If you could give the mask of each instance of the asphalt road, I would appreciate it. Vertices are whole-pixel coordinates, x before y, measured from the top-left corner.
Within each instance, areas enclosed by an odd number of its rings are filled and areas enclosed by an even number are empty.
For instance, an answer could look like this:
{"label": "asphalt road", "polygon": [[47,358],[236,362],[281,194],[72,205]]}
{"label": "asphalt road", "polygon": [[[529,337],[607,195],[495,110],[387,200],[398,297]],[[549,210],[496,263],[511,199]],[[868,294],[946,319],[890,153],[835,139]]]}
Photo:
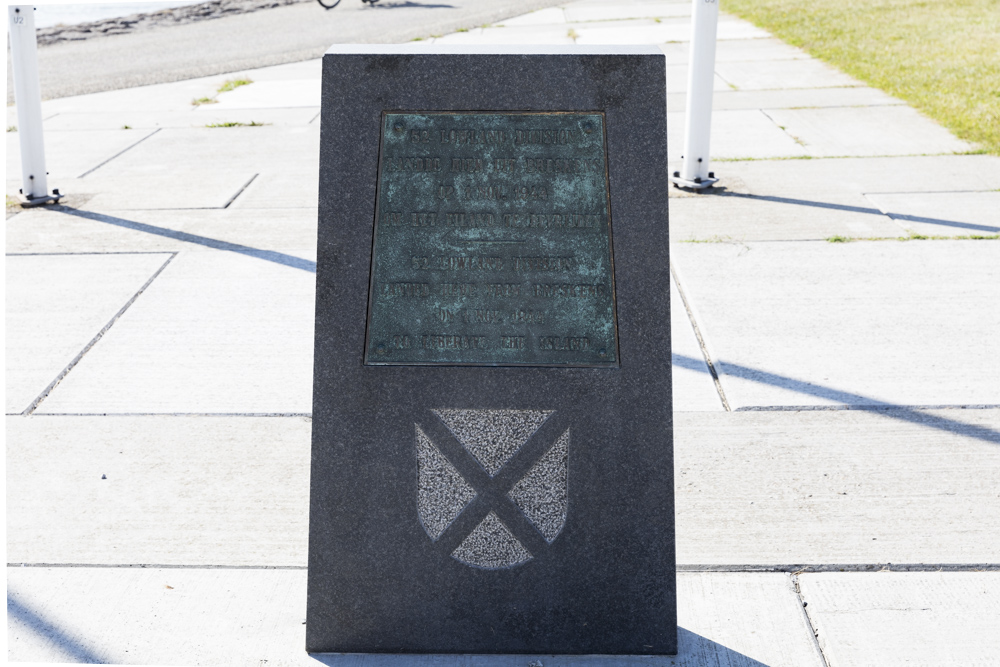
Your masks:
{"label": "asphalt road", "polygon": [[[314,1],[122,35],[114,35],[38,47],[41,92],[43,99],[48,99],[181,80],[320,57],[332,43],[397,43],[491,23],[543,7],[555,5],[566,0],[382,0],[372,7],[357,0],[343,0],[335,9],[325,10]],[[13,89],[8,58],[8,103],[13,102]]]}

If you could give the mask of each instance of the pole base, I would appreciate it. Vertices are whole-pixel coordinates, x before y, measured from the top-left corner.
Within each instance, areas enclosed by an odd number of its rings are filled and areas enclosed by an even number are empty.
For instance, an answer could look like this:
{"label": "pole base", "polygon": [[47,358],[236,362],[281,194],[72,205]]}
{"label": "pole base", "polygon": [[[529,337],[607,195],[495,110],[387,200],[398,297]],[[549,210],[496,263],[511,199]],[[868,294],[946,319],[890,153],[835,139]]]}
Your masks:
{"label": "pole base", "polygon": [[676,172],[670,179],[673,184],[677,187],[694,190],[699,190],[708,188],[713,186],[719,179],[710,176],[709,178],[697,178],[693,181],[684,179],[679,176],[679,172]]}
{"label": "pole base", "polygon": [[19,202],[22,208],[29,208],[52,203],[56,203],[61,199],[62,195],[56,191],[51,195],[31,197],[27,197],[22,194],[17,195]]}

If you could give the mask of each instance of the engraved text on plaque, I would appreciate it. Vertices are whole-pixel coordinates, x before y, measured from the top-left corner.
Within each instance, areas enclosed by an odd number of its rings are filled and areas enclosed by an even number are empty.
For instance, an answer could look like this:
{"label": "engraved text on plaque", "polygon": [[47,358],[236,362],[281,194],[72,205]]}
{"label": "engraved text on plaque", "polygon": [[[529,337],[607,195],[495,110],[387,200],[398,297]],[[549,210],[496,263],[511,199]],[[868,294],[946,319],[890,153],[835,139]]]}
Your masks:
{"label": "engraved text on plaque", "polygon": [[482,113],[383,113],[365,360],[366,365],[404,364],[618,366],[610,208],[603,113]]}

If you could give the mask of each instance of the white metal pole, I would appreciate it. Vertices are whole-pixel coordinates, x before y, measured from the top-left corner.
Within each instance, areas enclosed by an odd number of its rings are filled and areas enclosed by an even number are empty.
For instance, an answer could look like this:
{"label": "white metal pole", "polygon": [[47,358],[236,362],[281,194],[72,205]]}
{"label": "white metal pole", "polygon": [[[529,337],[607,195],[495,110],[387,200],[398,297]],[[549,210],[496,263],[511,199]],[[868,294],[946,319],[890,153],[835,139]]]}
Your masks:
{"label": "white metal pole", "polygon": [[58,189],[50,196],[48,189],[44,147],[40,90],[38,72],[34,9],[29,5],[8,5],[9,30],[15,98],[17,110],[22,172],[22,205],[35,205],[59,199]]}
{"label": "white metal pole", "polygon": [[674,172],[673,182],[682,187],[697,189],[709,187],[717,181],[709,170],[709,152],[718,12],[718,0],[693,0],[692,13],[692,38],[690,54],[683,161],[681,172]]}

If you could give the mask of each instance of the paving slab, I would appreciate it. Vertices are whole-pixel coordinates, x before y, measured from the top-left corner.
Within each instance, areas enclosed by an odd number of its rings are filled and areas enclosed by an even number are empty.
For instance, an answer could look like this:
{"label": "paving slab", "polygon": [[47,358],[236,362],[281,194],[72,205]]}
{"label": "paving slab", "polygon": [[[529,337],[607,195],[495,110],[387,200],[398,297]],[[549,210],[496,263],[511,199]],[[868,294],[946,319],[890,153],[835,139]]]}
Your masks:
{"label": "paving slab", "polygon": [[105,91],[46,100],[42,102],[44,114],[71,112],[92,112],[99,111],[118,112],[122,110],[158,112],[171,111],[186,111],[191,109],[193,100],[214,95],[230,75],[221,74],[188,79],[179,81]]}
{"label": "paving slab", "polygon": [[768,406],[863,405],[1000,405],[1000,339],[993,333],[1000,329],[1000,310],[991,306],[1000,301],[1000,245],[992,241],[882,241],[841,243],[815,242],[772,242],[673,244],[671,254],[681,288],[686,293],[732,408]]}
{"label": "paving slab", "polygon": [[654,2],[636,2],[627,0],[623,2],[609,3],[576,3],[566,6],[565,15],[567,21],[574,22],[615,20],[642,18],[682,17],[691,15],[691,7],[690,3],[672,1]]}
{"label": "paving slab", "polygon": [[1000,410],[938,410],[675,413],[675,433],[677,561],[681,566],[766,567],[893,564],[997,564],[1000,551]]}
{"label": "paving slab", "polygon": [[[683,565],[766,566],[895,563],[977,564],[994,562],[999,545],[1000,410],[943,410],[939,411],[817,411],[797,413],[676,412],[678,562]],[[8,417],[8,562],[280,566],[305,565],[310,426],[304,418],[188,417],[181,416],[61,417]],[[928,501],[934,504],[933,516],[925,512]]]}
{"label": "paving slab", "polygon": [[[710,150],[712,159],[730,159],[798,157],[806,155],[806,150],[763,112],[759,110],[728,110],[713,112]],[[685,114],[681,112],[668,112],[668,151],[671,159],[678,159],[683,155]]]}
{"label": "paving slab", "polygon": [[[690,20],[682,18],[666,18],[652,25],[638,25],[634,27],[623,26],[598,28],[585,23],[575,24],[575,31],[578,35],[576,42],[582,44],[656,44],[668,42],[690,42],[691,38]],[[717,40],[740,40],[768,38],[769,34],[747,22],[722,15],[719,19],[717,30]]]}
{"label": "paving slab", "polygon": [[[659,48],[665,54],[665,61],[668,66],[675,65],[685,65],[689,62],[691,45],[690,42],[678,42],[662,42],[658,44]],[[756,40],[746,40],[749,41],[758,41]]]}
{"label": "paving slab", "polygon": [[6,279],[5,408],[7,413],[19,413],[27,409],[75,359],[171,256],[163,253],[137,254],[46,255],[6,255]]}
{"label": "paving slab", "polygon": [[876,206],[899,223],[902,227],[916,234],[931,235],[943,235],[1000,234],[1000,190],[972,192],[890,193],[867,194],[867,198]]}
{"label": "paving slab", "polygon": [[[686,66],[677,66],[667,65],[666,72],[668,95],[682,95],[686,96],[688,88],[688,70]],[[720,92],[731,91],[732,87],[722,78],[717,74],[713,76],[713,92]],[[681,105],[680,110],[682,111],[686,108]]]}
{"label": "paving slab", "polygon": [[86,178],[60,181],[61,191],[66,195],[73,195],[87,199],[77,207],[83,210],[115,213],[135,210],[170,209],[223,209],[230,205],[259,175],[247,169],[219,170],[207,170],[194,165],[189,169],[170,171],[165,170],[141,176],[133,175],[111,176],[97,172]]}
{"label": "paving slab", "polygon": [[477,28],[459,33],[453,33],[427,41],[427,49],[432,50],[435,45],[444,44],[572,44],[573,40],[566,25],[562,24],[554,25],[535,25],[511,27],[499,27]]}
{"label": "paving slab", "polygon": [[[733,90],[727,86],[726,90],[716,90],[713,95],[713,110],[829,107],[901,105],[905,103],[882,92],[871,88],[863,87],[833,88],[810,88],[775,90]],[[685,99],[672,99],[668,94],[668,111],[684,109]]]}
{"label": "paving slab", "polygon": [[958,139],[947,130],[908,106],[879,106],[812,109],[771,109],[766,112],[775,122],[804,145],[809,155],[816,157],[912,155],[959,153],[974,150],[976,146]]}
{"label": "paving slab", "polygon": [[[837,197],[825,196],[816,198],[740,195],[712,195],[684,196],[671,199],[671,235],[674,242],[704,241],[737,243],[749,241],[792,240],[823,240],[836,236],[868,238],[905,237],[905,231],[889,217],[884,215],[860,194],[838,193]],[[742,191],[746,186],[738,178],[728,173],[728,163],[718,163],[713,166],[721,178],[719,186]]]}
{"label": "paving slab", "polygon": [[[777,667],[781,665],[807,667],[824,665],[789,575],[781,573],[733,573],[679,572],[678,577],[678,617],[680,648],[677,664],[694,666],[715,665],[731,665],[735,667]],[[727,648],[731,655],[720,654],[713,644]]]}
{"label": "paving slab", "polygon": [[673,361],[672,366],[672,385],[673,408],[675,412],[686,411],[722,411],[724,408],[686,311],[684,303],[674,282],[671,278],[671,344]]}
{"label": "paving slab", "polygon": [[[944,155],[938,156],[820,159],[781,161],[747,161],[716,164],[718,174],[738,177],[750,193],[808,200],[819,197],[826,201],[844,194],[938,192],[950,189],[984,191],[1000,189],[1000,157],[988,155]],[[877,208],[868,203],[865,208]]]}
{"label": "paving slab", "polygon": [[184,167],[206,170],[237,170],[258,173],[271,170],[284,169],[294,171],[314,180],[318,169],[319,139],[319,126],[314,124],[302,127],[232,127],[208,129],[164,129],[102,168],[100,176],[171,174]]}
{"label": "paving slab", "polygon": [[305,567],[306,558],[311,420],[303,417],[22,417],[7,417],[7,563],[44,563],[48,564]]}
{"label": "paving slab", "polygon": [[813,59],[782,59],[778,60],[732,61],[717,62],[716,73],[739,90],[799,89],[806,88],[852,87],[863,86],[861,82],[820,61]]}
{"label": "paving slab", "polygon": [[716,58],[716,63],[809,59],[809,55],[801,49],[790,45],[772,36],[767,36],[754,39],[717,41]]}
{"label": "paving slab", "polygon": [[[981,564],[995,562],[1000,544],[1000,410],[899,411],[846,411],[768,412],[675,412],[677,551],[680,565],[725,567],[895,563]],[[8,562],[49,563],[292,566],[305,565],[310,427],[302,417],[147,416],[85,417],[8,417]]]}
{"label": "paving slab", "polygon": [[747,667],[819,667],[823,665],[795,592],[787,574],[679,573],[678,580],[679,653],[676,657],[523,655],[519,656],[368,655],[306,654],[304,650],[305,570],[264,570],[124,568],[8,568],[8,658],[12,661],[75,661],[141,664],[222,664],[399,666],[406,665],[448,667],[503,667],[591,665],[624,667],[643,666],[701,667],[708,664]]}
{"label": "paving slab", "polygon": [[[101,113],[118,114],[124,110],[136,114],[145,113],[154,114],[190,112],[194,110],[193,100],[218,95],[217,91],[228,79],[249,78],[256,82],[293,79],[321,79],[321,59],[316,58],[304,61],[235,72],[194,78],[180,81],[128,88],[47,100],[42,103],[44,117],[49,118],[55,114],[72,113]],[[14,107],[8,107],[8,115],[15,111]]]}
{"label": "paving slab", "polygon": [[315,246],[317,213],[315,208],[297,208],[264,210],[208,209],[176,210],[141,210],[123,211],[107,214],[75,209],[68,207],[39,208],[21,212],[6,222],[7,252],[26,253],[98,253],[128,251],[167,251],[215,249],[236,252],[264,251],[270,248],[297,248]]}
{"label": "paving slab", "polygon": [[290,208],[317,207],[319,199],[319,179],[304,177],[299,170],[272,169],[261,173],[233,202],[231,208],[238,210],[282,209]]}
{"label": "paving slab", "polygon": [[804,574],[799,579],[803,597],[808,603],[809,614],[818,630],[818,640],[830,667],[856,667],[875,665],[882,667],[934,667],[952,665],[987,667],[995,664],[1000,653],[1000,634],[996,630],[1000,615],[1000,572],[900,572]]}
{"label": "paving slab", "polygon": [[216,109],[216,105],[202,105],[179,111],[133,111],[128,109],[116,111],[72,112],[58,113],[44,121],[45,131],[84,130],[121,130],[126,124],[135,131],[170,127],[175,128],[203,128],[209,123],[238,122],[249,123],[254,121],[274,125],[306,125],[315,119],[320,109],[316,108]]}
{"label": "paving slab", "polygon": [[551,7],[538,10],[525,14],[504,19],[494,24],[494,27],[517,27],[526,26],[549,25],[557,24],[566,22],[566,10],[562,7]]}
{"label": "paving slab", "polygon": [[[763,61],[779,61],[810,58],[807,53],[800,49],[789,45],[775,38],[769,36],[749,39],[727,39],[716,41],[716,63]],[[659,44],[668,65],[687,65],[690,57],[690,37],[683,41],[672,41]]]}
{"label": "paving slab", "polygon": [[255,68],[235,72],[225,75],[228,79],[250,78],[255,82],[275,80],[279,81],[292,79],[296,80],[310,78],[318,80],[322,79],[322,57],[313,59]]}
{"label": "paving slab", "polygon": [[320,105],[320,80],[312,78],[306,79],[291,79],[258,81],[218,95],[216,104],[206,106],[214,107],[212,111],[234,109],[258,109],[308,107],[318,110]]}
{"label": "paving slab", "polygon": [[690,42],[690,19],[683,18],[669,18],[664,20],[636,19],[620,21],[575,23],[570,25],[578,36],[577,41],[582,44],[627,44],[631,43],[654,44],[684,39],[683,34],[687,33],[686,39]]}
{"label": "paving slab", "polygon": [[[60,178],[77,178],[94,169],[103,163],[149,139],[155,131],[143,130],[119,130],[71,131],[51,131],[44,134],[46,166],[49,173],[48,186],[58,188]],[[19,179],[21,170],[19,135],[15,132],[6,133],[7,148],[6,163],[7,173]]]}
{"label": "paving slab", "polygon": [[8,661],[69,662],[152,665],[319,665],[305,653],[305,570],[187,569],[129,568],[27,568],[8,568]]}
{"label": "paving slab", "polygon": [[[688,71],[687,66],[679,65],[668,65],[666,68],[666,74],[668,95],[686,95],[688,87]],[[713,78],[713,92],[731,91],[732,87],[722,78],[717,73]],[[679,110],[684,110],[684,106]]]}
{"label": "paving slab", "polygon": [[315,280],[314,248],[272,250],[236,249],[181,252],[171,264],[53,392],[39,407],[39,413],[56,414],[152,413],[295,414],[311,412],[313,320]]}
{"label": "paving slab", "polygon": [[[106,176],[99,170],[80,178],[61,178],[49,182],[54,187],[58,187],[63,196],[58,206],[46,206],[46,210],[66,211],[71,208],[83,211],[116,213],[141,210],[224,209],[234,203],[262,174],[236,168],[231,170],[209,170],[194,168],[175,171],[163,170],[143,175],[128,175]],[[7,180],[7,192],[17,192],[21,182]],[[299,202],[301,206],[315,206],[316,197]],[[308,192],[308,183],[299,189]],[[23,208],[22,213],[30,212]]]}

